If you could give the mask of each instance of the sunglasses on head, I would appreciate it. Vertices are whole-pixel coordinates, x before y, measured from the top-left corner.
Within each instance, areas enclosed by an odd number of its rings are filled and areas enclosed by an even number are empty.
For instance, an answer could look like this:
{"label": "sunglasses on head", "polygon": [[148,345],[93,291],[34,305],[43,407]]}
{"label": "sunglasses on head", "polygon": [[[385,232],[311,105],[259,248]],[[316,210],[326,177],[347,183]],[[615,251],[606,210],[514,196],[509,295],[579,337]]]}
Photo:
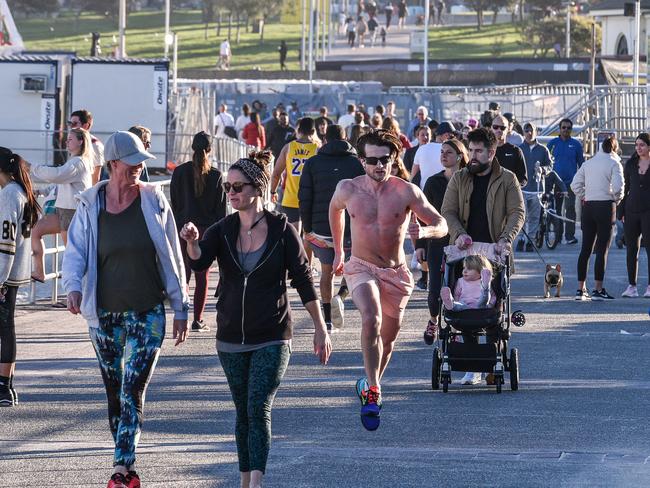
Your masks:
{"label": "sunglasses on head", "polygon": [[492,129],[497,130],[505,131],[506,130],[506,126],[500,125],[492,125]]}
{"label": "sunglasses on head", "polygon": [[251,183],[247,182],[236,182],[232,183],[228,182],[224,182],[223,185],[224,190],[226,193],[230,193],[231,189],[236,193],[241,193],[243,190],[246,185],[255,186]]}
{"label": "sunglasses on head", "polygon": [[381,163],[384,167],[392,162],[392,157],[389,155],[378,158],[376,157],[368,157],[364,158],[365,163],[371,165],[376,165],[381,162]]}

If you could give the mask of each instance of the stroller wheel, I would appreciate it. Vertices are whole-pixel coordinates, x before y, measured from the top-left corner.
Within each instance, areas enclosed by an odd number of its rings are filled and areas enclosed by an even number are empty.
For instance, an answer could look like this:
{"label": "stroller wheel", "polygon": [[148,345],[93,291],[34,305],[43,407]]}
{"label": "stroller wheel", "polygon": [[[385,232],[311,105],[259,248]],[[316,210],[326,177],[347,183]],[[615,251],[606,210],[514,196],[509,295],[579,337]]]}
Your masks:
{"label": "stroller wheel", "polygon": [[441,374],[442,356],[441,352],[438,348],[434,348],[433,354],[432,371],[432,390],[438,390],[440,387]]}
{"label": "stroller wheel", "polygon": [[519,384],[519,378],[518,355],[518,351],[516,348],[512,348],[510,354],[509,366],[510,376],[510,385],[512,391],[517,391]]}

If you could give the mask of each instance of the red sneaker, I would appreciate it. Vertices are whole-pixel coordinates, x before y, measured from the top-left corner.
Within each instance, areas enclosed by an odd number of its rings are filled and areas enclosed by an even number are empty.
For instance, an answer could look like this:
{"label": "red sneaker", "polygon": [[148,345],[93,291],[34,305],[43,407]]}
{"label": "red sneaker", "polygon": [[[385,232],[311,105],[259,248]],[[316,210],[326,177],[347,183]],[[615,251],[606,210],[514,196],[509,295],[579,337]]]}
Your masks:
{"label": "red sneaker", "polygon": [[129,471],[126,477],[126,479],[128,482],[128,488],[141,488],[140,479],[136,471]]}
{"label": "red sneaker", "polygon": [[114,473],[111,477],[108,483],[107,488],[128,488],[128,482],[124,475],[120,473]]}

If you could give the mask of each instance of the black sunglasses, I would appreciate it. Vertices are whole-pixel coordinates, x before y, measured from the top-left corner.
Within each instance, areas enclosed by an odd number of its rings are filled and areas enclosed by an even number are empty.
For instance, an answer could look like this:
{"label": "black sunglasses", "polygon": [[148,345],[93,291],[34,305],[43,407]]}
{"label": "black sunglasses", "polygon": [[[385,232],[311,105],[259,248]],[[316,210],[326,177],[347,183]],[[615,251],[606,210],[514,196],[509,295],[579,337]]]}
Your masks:
{"label": "black sunglasses", "polygon": [[572,130],[572,126],[561,126],[560,129],[563,130]]}
{"label": "black sunglasses", "polygon": [[248,185],[252,186],[256,186],[252,183],[246,182],[236,182],[232,183],[228,182],[226,182],[222,184],[225,192],[229,194],[231,189],[236,193],[240,193],[243,191],[244,187]]}
{"label": "black sunglasses", "polygon": [[505,131],[506,130],[506,126],[498,125],[492,125],[492,129],[497,130]]}
{"label": "black sunglasses", "polygon": [[367,164],[372,165],[377,165],[380,161],[383,166],[387,166],[388,164],[392,163],[393,159],[390,155],[389,155],[378,158],[374,157],[368,157],[364,158],[364,162]]}

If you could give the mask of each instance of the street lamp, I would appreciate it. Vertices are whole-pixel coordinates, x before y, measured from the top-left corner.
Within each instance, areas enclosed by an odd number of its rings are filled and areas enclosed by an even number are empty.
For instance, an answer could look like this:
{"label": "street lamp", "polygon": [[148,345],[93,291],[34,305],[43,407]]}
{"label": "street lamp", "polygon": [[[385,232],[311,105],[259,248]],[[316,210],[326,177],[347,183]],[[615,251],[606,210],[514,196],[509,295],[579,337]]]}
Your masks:
{"label": "street lamp", "polygon": [[566,38],[565,57],[570,59],[571,53],[571,36],[570,32],[571,26],[571,9],[575,2],[569,1],[563,3],[563,6],[566,6]]}

